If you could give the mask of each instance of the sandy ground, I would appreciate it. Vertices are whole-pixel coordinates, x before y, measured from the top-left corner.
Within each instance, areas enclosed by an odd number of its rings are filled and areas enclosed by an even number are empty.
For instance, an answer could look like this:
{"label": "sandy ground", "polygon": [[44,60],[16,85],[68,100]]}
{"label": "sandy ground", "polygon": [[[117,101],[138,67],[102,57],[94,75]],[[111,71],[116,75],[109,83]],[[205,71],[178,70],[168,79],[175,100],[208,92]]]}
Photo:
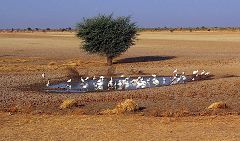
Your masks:
{"label": "sandy ground", "polygon": [[[237,130],[239,126],[240,102],[240,56],[240,32],[199,32],[195,33],[181,32],[172,33],[164,32],[144,32],[140,34],[135,46],[130,49],[124,54],[114,60],[113,70],[115,70],[113,75],[117,76],[122,74],[131,76],[139,75],[132,69],[140,71],[145,75],[155,74],[160,75],[171,75],[173,70],[177,68],[181,71],[185,71],[188,74],[197,69],[210,71],[214,76],[212,80],[208,80],[167,87],[130,91],[105,92],[84,94],[56,94],[43,92],[42,89],[48,79],[53,83],[59,81],[64,81],[70,78],[75,79],[80,76],[108,75],[109,68],[105,66],[105,58],[94,55],[90,55],[83,52],[79,49],[81,43],[73,33],[0,33],[0,110],[5,113],[0,114],[2,125],[1,133],[4,138],[3,140],[10,139],[16,140],[18,136],[23,140],[30,139],[47,139],[50,135],[54,134],[53,140],[58,140],[64,135],[64,139],[75,139],[80,136],[93,140],[102,135],[106,136],[106,140],[112,138],[123,140],[123,137],[131,136],[128,140],[148,139],[157,140],[162,137],[167,140],[183,140],[187,139],[210,140],[237,140],[239,137]],[[133,98],[144,110],[127,116],[102,116],[96,115],[101,111],[110,108],[126,98]],[[77,100],[77,106],[70,109],[60,110],[59,106],[65,98],[73,98]],[[210,110],[206,108],[212,103],[217,101],[222,101],[226,103],[228,108],[224,109]],[[72,133],[60,134],[67,130],[79,131],[81,133],[72,135]],[[45,80],[40,77],[44,71],[47,77]],[[69,125],[81,124],[75,129]],[[94,132],[98,126],[103,126],[98,132]],[[29,137],[23,138],[27,134],[31,134],[33,138]],[[95,127],[93,123],[100,122],[102,123]],[[178,118],[173,123],[168,120]],[[38,136],[35,130],[43,133]],[[52,133],[55,131],[62,131],[57,134]],[[210,118],[215,114],[217,118]],[[143,127],[143,132],[138,131]],[[117,136],[120,132],[123,136]],[[9,112],[14,115],[9,116]],[[142,126],[137,124],[142,122]],[[123,128],[128,129],[124,132]],[[167,123],[163,122],[167,119]],[[39,127],[38,131],[35,127]],[[24,126],[27,126],[26,131]],[[76,120],[79,118],[83,120]]]}
{"label": "sandy ground", "polygon": [[58,116],[48,115],[35,116],[23,115],[16,115],[10,116],[6,114],[0,114],[1,118],[0,120],[3,124],[0,125],[0,132],[1,140],[160,140],[164,141],[169,140],[177,141],[175,140],[212,140],[210,141],[226,140],[237,141],[240,137],[240,130],[239,126],[240,120],[239,116],[225,116],[223,117],[219,116],[201,117],[179,118],[156,118],[140,116],[87,116],[65,115]]}

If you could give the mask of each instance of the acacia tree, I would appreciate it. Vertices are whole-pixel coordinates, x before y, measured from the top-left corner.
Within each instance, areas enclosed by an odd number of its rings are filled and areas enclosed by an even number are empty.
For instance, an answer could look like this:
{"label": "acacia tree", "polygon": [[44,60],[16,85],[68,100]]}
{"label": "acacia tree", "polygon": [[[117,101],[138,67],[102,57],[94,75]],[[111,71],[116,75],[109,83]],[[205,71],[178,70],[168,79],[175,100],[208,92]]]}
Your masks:
{"label": "acacia tree", "polygon": [[89,53],[92,53],[101,55],[106,57],[107,59],[107,63],[109,66],[112,65],[112,59],[120,55],[133,45],[135,41],[137,33],[137,28],[136,24],[131,22],[129,17],[119,17],[115,18],[114,19],[112,15],[99,15],[99,16],[87,19],[84,18],[82,22],[77,24],[77,37],[83,40],[82,49]]}

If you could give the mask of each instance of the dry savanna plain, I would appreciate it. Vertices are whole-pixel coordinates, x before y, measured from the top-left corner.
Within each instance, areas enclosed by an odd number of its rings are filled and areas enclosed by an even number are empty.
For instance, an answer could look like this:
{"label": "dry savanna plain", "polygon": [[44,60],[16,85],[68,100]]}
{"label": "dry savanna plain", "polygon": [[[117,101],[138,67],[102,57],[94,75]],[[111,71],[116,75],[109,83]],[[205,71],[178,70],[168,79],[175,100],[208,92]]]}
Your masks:
{"label": "dry savanna plain", "polygon": [[[240,140],[240,32],[221,31],[207,32],[149,32],[145,31],[139,33],[135,46],[131,47],[126,53],[115,59],[112,67],[107,67],[105,58],[100,56],[88,54],[80,50],[81,43],[74,33],[66,32],[0,33],[0,140],[236,140]],[[194,69],[211,71],[212,79],[191,82],[184,84],[137,90],[84,93],[48,93],[43,90],[48,79],[52,83],[62,82],[69,79],[78,80],[81,76],[86,77],[98,76],[102,75],[116,77],[121,75],[130,76],[148,75],[155,74],[162,76],[170,76],[176,68],[180,71],[190,75]],[[138,105],[138,109],[133,111],[117,113],[103,112],[114,108],[118,103],[130,98]],[[60,109],[62,101],[70,100],[74,103]],[[220,102],[219,105],[208,108],[213,102]],[[46,74],[45,78],[40,77],[42,73]]]}

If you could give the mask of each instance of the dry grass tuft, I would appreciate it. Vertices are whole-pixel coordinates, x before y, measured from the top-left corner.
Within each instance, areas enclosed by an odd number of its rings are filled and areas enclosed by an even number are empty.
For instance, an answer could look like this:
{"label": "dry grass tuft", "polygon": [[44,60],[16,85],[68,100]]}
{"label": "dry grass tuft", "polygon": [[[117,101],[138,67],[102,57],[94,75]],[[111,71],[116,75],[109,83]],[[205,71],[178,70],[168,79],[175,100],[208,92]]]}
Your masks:
{"label": "dry grass tuft", "polygon": [[117,104],[115,108],[111,110],[111,109],[104,110],[104,111],[100,113],[102,114],[121,114],[125,113],[134,112],[140,109],[139,108],[139,107],[137,103],[131,99],[126,99],[126,100],[118,104]]}
{"label": "dry grass tuft", "polygon": [[27,60],[23,59],[16,59],[16,62],[22,63],[29,62]]}
{"label": "dry grass tuft", "polygon": [[78,64],[77,63],[73,61],[70,61],[62,65],[65,66],[72,66],[70,67],[78,66]]}
{"label": "dry grass tuft", "polygon": [[77,63],[71,62],[73,63],[68,63],[67,66],[78,66]]}
{"label": "dry grass tuft", "polygon": [[60,109],[63,109],[70,108],[76,105],[77,103],[77,101],[73,99],[68,99],[64,100],[60,106]]}
{"label": "dry grass tuft", "polygon": [[52,66],[57,65],[57,63],[53,61],[52,61],[48,63],[48,66]]}
{"label": "dry grass tuft", "polygon": [[226,103],[225,103],[221,101],[219,102],[215,102],[211,104],[208,108],[209,109],[223,109],[227,108],[227,107]]}

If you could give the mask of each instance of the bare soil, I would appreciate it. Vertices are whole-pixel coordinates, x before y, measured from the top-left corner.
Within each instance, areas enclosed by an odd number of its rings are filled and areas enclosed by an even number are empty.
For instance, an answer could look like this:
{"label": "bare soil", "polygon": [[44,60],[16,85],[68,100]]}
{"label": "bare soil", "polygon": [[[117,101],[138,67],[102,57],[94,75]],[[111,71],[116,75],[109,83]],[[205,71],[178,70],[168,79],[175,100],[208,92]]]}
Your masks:
{"label": "bare soil", "polygon": [[[63,32],[65,33],[52,32],[50,33],[0,33],[0,110],[4,113],[0,114],[2,123],[1,133],[5,140],[16,140],[19,138],[23,140],[32,140],[36,139],[47,140],[52,135],[52,140],[58,140],[63,138],[67,140],[73,140],[81,137],[90,140],[99,140],[117,139],[122,140],[128,136],[127,140],[161,140],[158,138],[169,140],[185,140],[189,139],[208,140],[236,140],[240,138],[237,130],[239,126],[240,102],[240,32],[178,32],[174,33],[166,32],[141,32],[135,46],[130,49],[120,57],[114,60],[114,64],[112,68],[106,67],[106,59],[100,56],[87,54],[80,50],[80,40],[75,37],[73,33]],[[116,76],[124,74],[128,76],[147,75],[155,74],[160,75],[172,75],[172,71],[177,68],[189,75],[196,69],[209,71],[214,75],[212,80],[198,81],[185,84],[148,89],[129,91],[122,91],[91,93],[82,94],[70,93],[65,94],[47,93],[43,91],[44,86],[48,79],[53,83],[61,81],[65,81],[70,78],[76,79],[82,76],[88,76],[111,75]],[[100,112],[108,108],[113,108],[118,103],[128,98],[130,98],[137,102],[140,107],[142,107],[140,111],[119,116],[113,116],[99,115]],[[64,99],[74,99],[78,102],[75,107],[63,110],[58,108]],[[217,109],[211,110],[206,108],[211,104],[222,100],[227,105],[227,109]],[[46,73],[46,79],[41,78],[42,72]],[[101,120],[101,125],[95,126],[93,125]],[[101,130],[95,132],[98,126]],[[33,136],[24,136],[29,133]],[[167,124],[163,122],[167,118]],[[59,131],[56,135],[53,131]],[[69,130],[73,132],[64,132]]]}

